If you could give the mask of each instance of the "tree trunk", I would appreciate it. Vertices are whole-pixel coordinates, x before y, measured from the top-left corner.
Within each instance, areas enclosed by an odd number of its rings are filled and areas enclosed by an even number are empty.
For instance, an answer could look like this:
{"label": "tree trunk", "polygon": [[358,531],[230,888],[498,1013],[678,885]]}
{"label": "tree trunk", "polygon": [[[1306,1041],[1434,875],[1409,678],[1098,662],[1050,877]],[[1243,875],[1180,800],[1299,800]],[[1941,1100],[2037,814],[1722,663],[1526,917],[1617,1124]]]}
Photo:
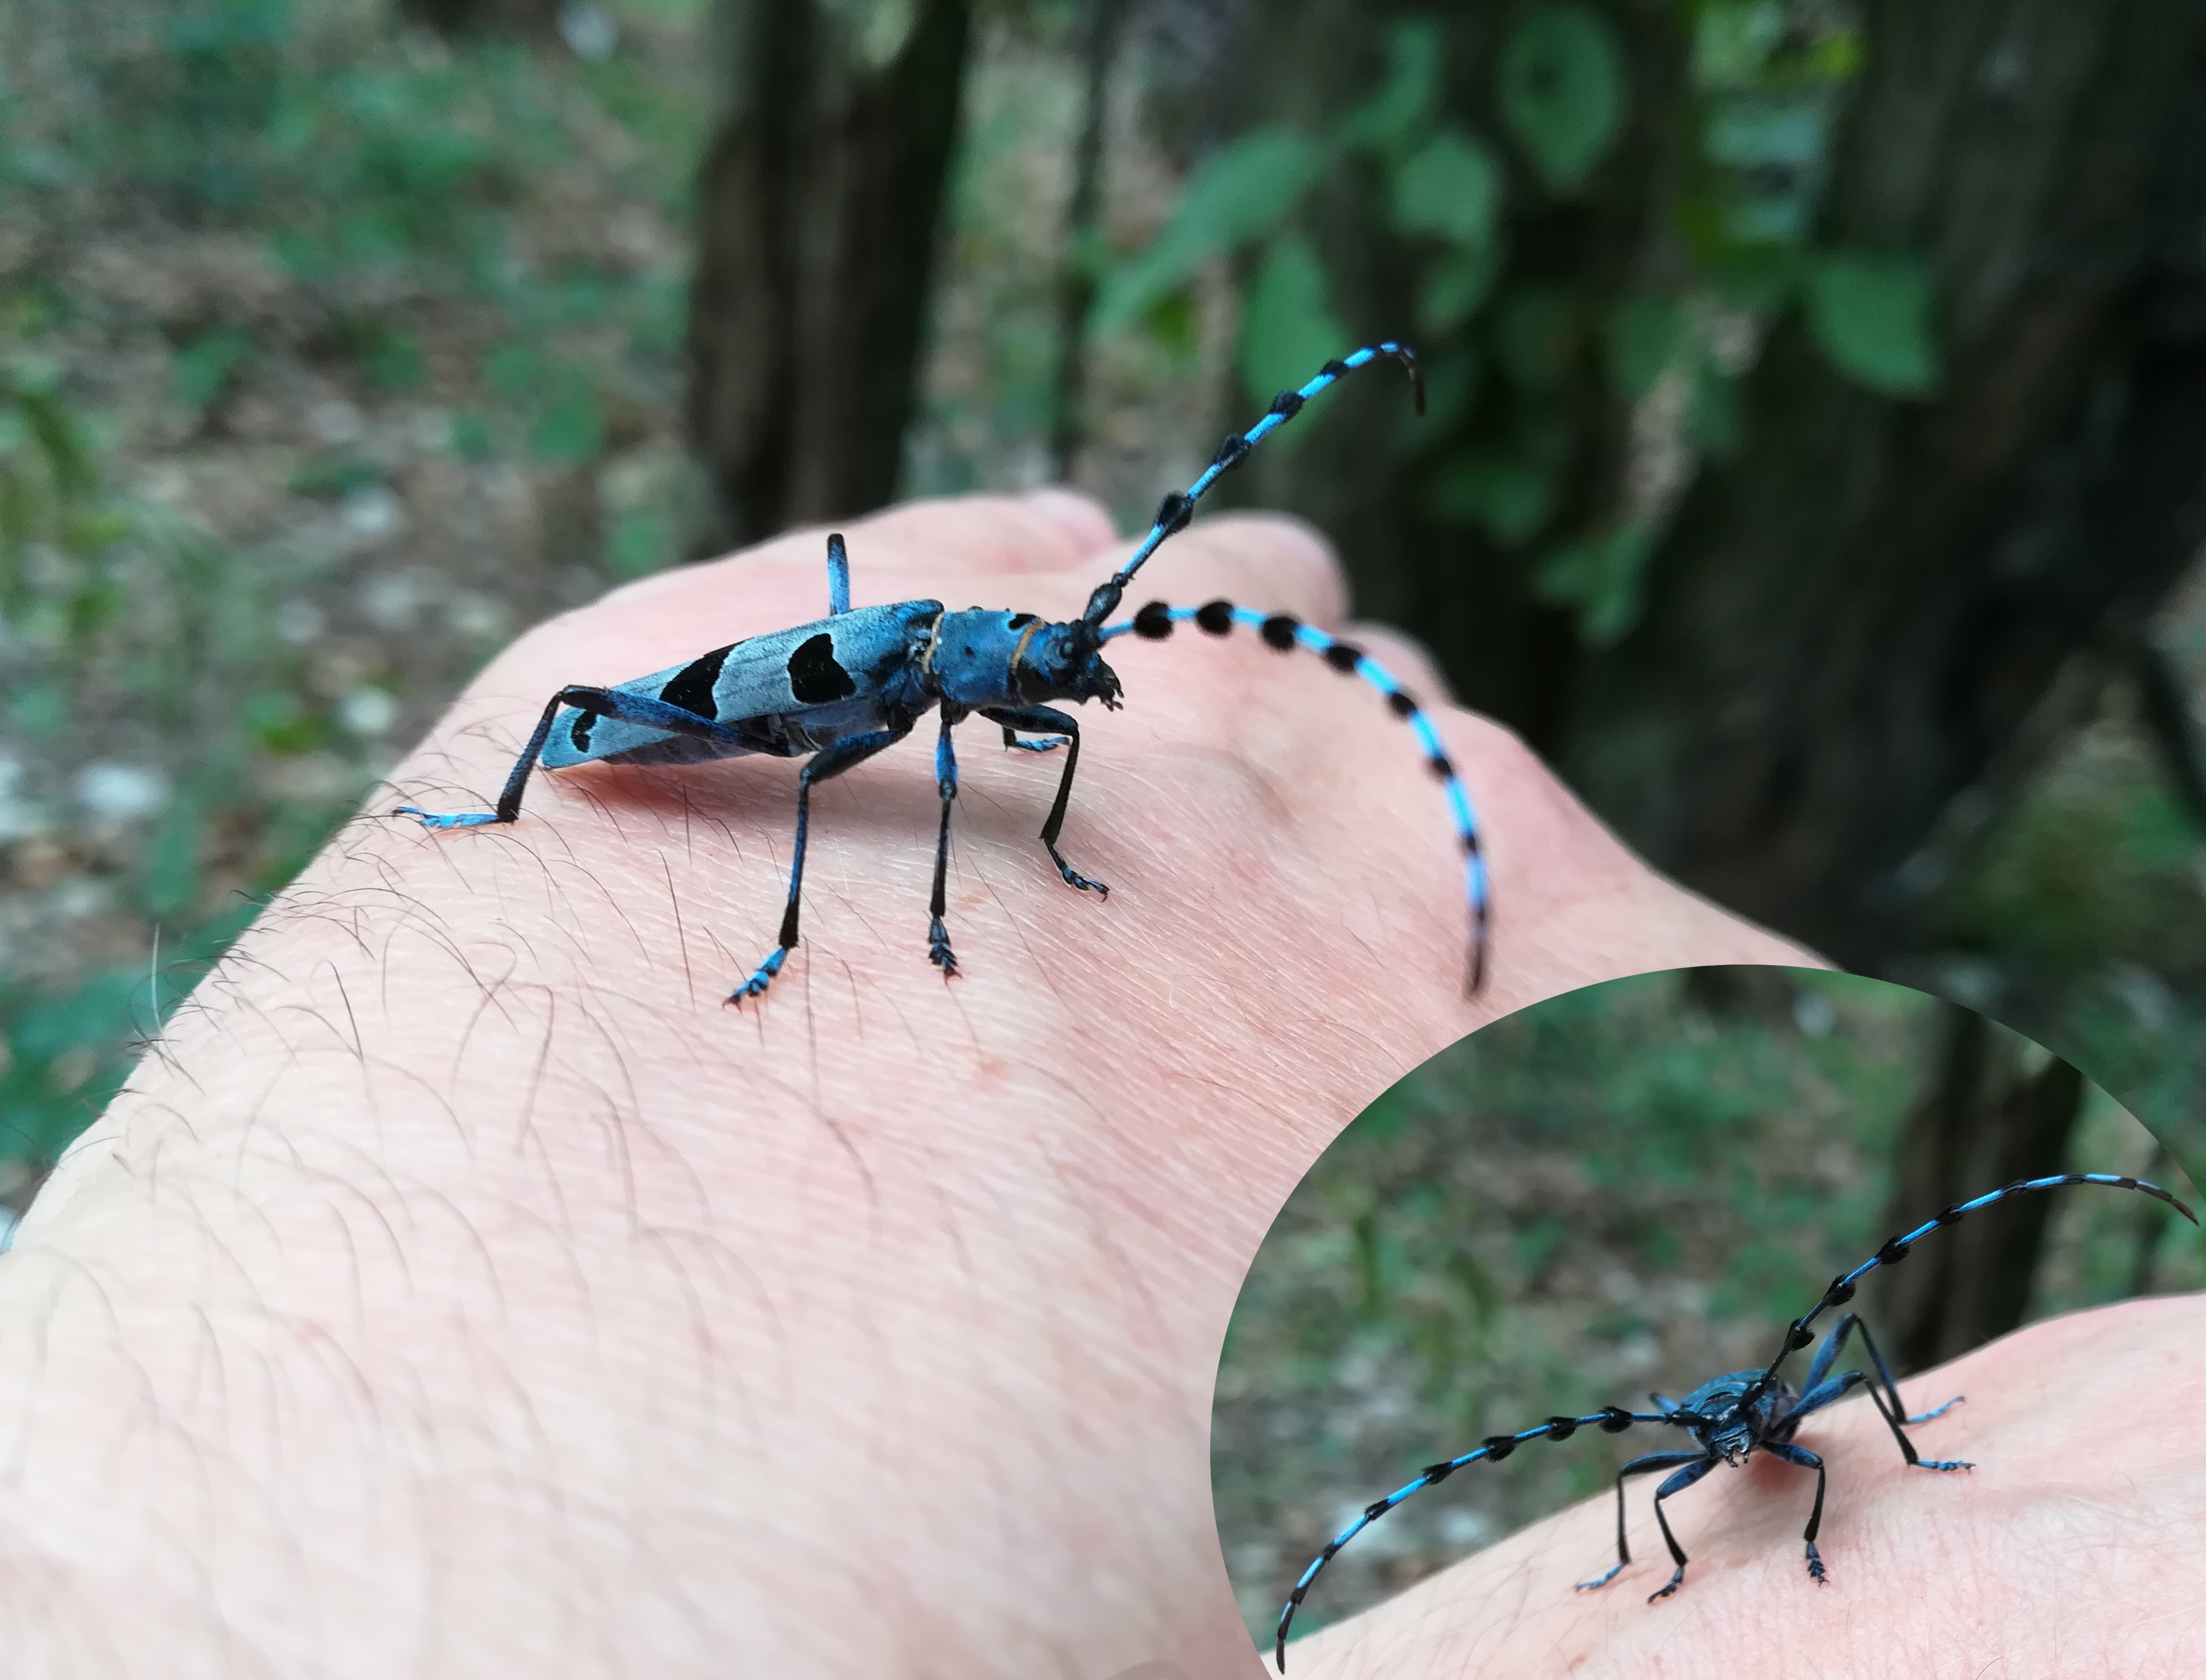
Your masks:
{"label": "tree trunk", "polygon": [[[2013,1181],[2063,1172],[2069,1142],[2083,1110],[2084,1081],[2076,1069],[2056,1057],[2032,1074],[2022,1070],[2024,1040],[1966,1008],[1941,1005],[1937,1043],[1927,1081],[1905,1123],[1885,1224],[1888,1235],[1908,1231],[1944,1207]],[[2054,1200],[2041,1194],[1968,1218],[1877,1279],[1863,1311],[1896,1372],[1924,1369],[1959,1355],[2020,1326]]]}
{"label": "tree trunk", "polygon": [[718,552],[800,521],[853,515],[893,497],[915,396],[924,314],[969,33],[969,0],[880,0],[832,6],[823,0],[721,0],[716,16],[723,105],[700,173],[698,263],[690,299],[688,434],[707,490],[696,551]]}
{"label": "tree trunk", "polygon": [[1088,0],[1078,49],[1085,86],[1082,122],[1073,157],[1073,182],[1064,216],[1064,249],[1057,297],[1057,354],[1052,394],[1049,453],[1053,476],[1069,481],[1088,429],[1084,411],[1090,315],[1097,291],[1097,271],[1103,236],[1100,221],[1112,70],[1124,27],[1136,0]]}
{"label": "tree trunk", "polygon": [[1961,0],[1927,9],[1889,0],[1869,9],[1870,67],[1856,98],[1828,222],[1835,243],[1923,253],[1936,270],[1950,372],[1928,404],[1879,398],[1835,374],[1796,329],[1780,330],[1751,379],[1752,432],[1739,459],[1702,474],[1657,557],[1647,621],[1613,657],[1594,663],[1559,744],[1572,779],[1646,854],[1695,887],[1861,968],[1903,947],[1942,874],[1923,845],[1946,810],[1991,770],[2071,663],[2109,637],[2133,636],[2206,537],[2206,306],[2195,231],[2206,214],[2206,11],[2172,0],[2077,7],[2064,0]]}

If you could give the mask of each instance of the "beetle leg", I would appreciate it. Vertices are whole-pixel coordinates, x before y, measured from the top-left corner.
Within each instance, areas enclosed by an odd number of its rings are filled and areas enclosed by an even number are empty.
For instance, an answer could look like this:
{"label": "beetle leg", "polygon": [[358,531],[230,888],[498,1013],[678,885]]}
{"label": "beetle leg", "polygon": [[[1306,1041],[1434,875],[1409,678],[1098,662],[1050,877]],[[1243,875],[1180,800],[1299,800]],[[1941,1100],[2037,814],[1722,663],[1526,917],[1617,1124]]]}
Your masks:
{"label": "beetle leg", "polygon": [[911,721],[901,718],[893,727],[846,738],[823,749],[805,765],[799,778],[797,817],[788,898],[777,947],[726,1001],[736,1004],[763,995],[798,940],[802,888],[808,824],[808,796],[814,783],[838,775],[900,741],[911,731]]}
{"label": "beetle leg", "polygon": [[1107,897],[1109,890],[1106,885],[1078,873],[1064,861],[1057,843],[1064,819],[1079,757],[1080,744],[1078,723],[1070,716],[1051,707],[1035,706],[980,708],[981,715],[1002,726],[1006,732],[1052,733],[1063,736],[1069,747],[1055,799],[1040,837],[1064,881],[1079,891],[1095,891],[1099,896]]}
{"label": "beetle leg", "polygon": [[950,704],[944,703],[936,758],[937,786],[940,801],[940,819],[930,903],[929,959],[941,969],[946,980],[956,974],[958,969],[945,922],[946,909],[945,891],[952,806],[957,793],[957,771],[951,734],[957,718]]}
{"label": "beetle leg", "polygon": [[1631,1476],[1705,1461],[1708,1454],[1701,1451],[1675,1450],[1649,1453],[1631,1459],[1620,1467],[1616,1477],[1618,1562],[1599,1576],[1577,1583],[1577,1591],[1595,1590],[1606,1585],[1631,1561],[1625,1531],[1625,1481]]}
{"label": "beetle leg", "polygon": [[413,806],[398,807],[391,814],[414,816],[426,828],[444,829],[510,823],[516,820],[526,787],[560,709],[569,706],[589,716],[603,716],[679,735],[693,736],[759,751],[760,743],[712,719],[651,697],[587,684],[564,688],[550,699],[524,749],[514,765],[493,811],[436,815]]}

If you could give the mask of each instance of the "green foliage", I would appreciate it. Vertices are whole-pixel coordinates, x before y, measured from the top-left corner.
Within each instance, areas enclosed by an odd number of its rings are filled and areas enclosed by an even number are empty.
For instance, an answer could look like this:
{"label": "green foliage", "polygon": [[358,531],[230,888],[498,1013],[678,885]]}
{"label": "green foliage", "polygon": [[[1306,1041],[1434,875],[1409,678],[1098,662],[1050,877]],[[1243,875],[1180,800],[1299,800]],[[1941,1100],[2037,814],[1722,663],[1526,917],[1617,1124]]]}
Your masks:
{"label": "green foliage", "polygon": [[1847,14],[1792,0],[1688,0],[1693,80],[1684,167],[1660,184],[1682,266],[1660,283],[1599,295],[1578,280],[1538,272],[1513,228],[1554,215],[1553,200],[1584,194],[1613,159],[1629,119],[1632,81],[1623,33],[1593,0],[1537,0],[1508,24],[1488,65],[1507,153],[1442,105],[1451,32],[1438,16],[1398,21],[1385,35],[1386,69],[1374,91],[1321,131],[1262,127],[1222,146],[1195,170],[1157,240],[1108,271],[1095,325],[1106,331],[1187,319],[1162,307],[1203,265],[1231,256],[1246,282],[1238,367],[1249,396],[1261,402],[1362,334],[1398,332],[1398,324],[1344,322],[1304,221],[1314,190],[1326,180],[1350,182],[1412,266],[1418,349],[1431,362],[1496,372],[1406,445],[1452,431],[1471,442],[1434,452],[1423,484],[1428,512],[1523,556],[1536,594],[1572,611],[1583,641],[1606,647],[1629,634],[1642,611],[1645,569],[1676,500],[1639,505],[1619,473],[1587,460],[1617,429],[1602,404],[1655,404],[1686,458],[1729,455],[1744,435],[1739,343],[1756,344],[1775,317],[1797,307],[1833,367],[1881,396],[1922,396],[1938,377],[1930,271],[1917,259],[1820,249],[1811,237],[1837,113],[1863,54]]}
{"label": "green foliage", "polygon": [[1622,299],[1610,313],[1606,343],[1610,383],[1620,396],[1635,402],[1647,397],[1664,374],[1683,358],[1690,346],[1691,321],[1681,301],[1672,295],[1639,293]]}
{"label": "green foliage", "polygon": [[[15,1196],[6,1160],[48,1161],[117,1088],[139,1046],[273,890],[289,879],[357,803],[384,751],[347,703],[398,687],[364,634],[331,647],[319,629],[387,578],[353,566],[353,515],[414,493],[399,465],[439,412],[451,415],[450,450],[468,463],[499,457],[596,482],[619,427],[617,406],[671,391],[680,352],[683,277],[674,263],[596,257],[613,248],[531,199],[544,182],[570,192],[578,150],[591,147],[593,178],[627,182],[638,202],[678,204],[698,146],[701,104],[635,63],[576,66],[505,45],[442,49],[402,35],[392,7],[300,0],[120,0],[69,15],[63,79],[0,104],[0,189],[56,273],[80,249],[173,238],[186,255],[149,305],[128,296],[85,301],[19,263],[0,301],[0,635],[6,777],[33,825],[0,835],[9,862],[29,858],[84,905],[85,951],[15,949],[0,984],[0,1194]],[[223,541],[163,502],[124,492],[142,461],[110,457],[112,436],[144,450],[181,418],[212,422],[230,399],[301,369],[364,408],[405,393],[426,423],[394,456],[385,414],[380,435],[257,455],[254,487],[329,503],[318,512],[288,504],[275,541]],[[671,501],[657,480],[607,514],[600,562],[609,575],[637,575],[675,557]],[[60,370],[98,366],[113,343],[169,341],[164,379],[110,423]],[[154,766],[158,804],[132,817],[104,817],[71,791],[82,768]],[[256,242],[273,259],[280,309],[257,290],[192,298],[194,251],[251,265]],[[234,453],[240,441],[208,423],[194,444]],[[478,370],[453,343],[504,351]],[[151,949],[138,962],[113,960],[135,932]]]}
{"label": "green foliage", "polygon": [[1501,168],[1491,151],[1474,136],[1449,126],[1440,130],[1403,164],[1394,177],[1392,209],[1395,225],[1405,233],[1431,235],[1464,247],[1482,248],[1490,243],[1498,230],[1504,183]]}
{"label": "green foliage", "polygon": [[1921,397],[1935,390],[1939,372],[1932,325],[1934,281],[1927,267],[1917,259],[1846,253],[1820,254],[1810,266],[1805,289],[1807,323],[1816,343],[1837,367],[1871,390],[1893,396]]}
{"label": "green foliage", "polygon": [[1614,146],[1625,116],[1628,74],[1624,51],[1613,25],[1601,11],[1575,0],[1550,0],[1526,14],[1510,33],[1501,51],[1498,69],[1499,106],[1504,124],[1547,188],[1560,195],[1581,191]]}
{"label": "green foliage", "polygon": [[1445,57],[1444,38],[1438,24],[1428,18],[1398,21],[1388,29],[1385,42],[1388,64],[1386,77],[1372,97],[1344,119],[1339,128],[1339,140],[1347,146],[1398,154],[1425,130],[1438,97]]}
{"label": "green foliage", "polygon": [[172,366],[171,383],[176,399],[189,409],[202,410],[212,405],[228,387],[251,347],[248,336],[240,329],[225,325],[201,333],[177,352]]}
{"label": "green foliage", "polygon": [[1452,522],[1479,525],[1498,543],[1511,547],[1525,542],[1544,527],[1555,503],[1559,478],[1554,464],[1530,453],[1511,454],[1474,450],[1447,458],[1434,472],[1428,484],[1427,505],[1435,515]]}
{"label": "green foliage", "polygon": [[1337,354],[1347,333],[1327,304],[1323,271],[1315,251],[1303,240],[1290,237],[1273,245],[1260,266],[1243,307],[1239,363],[1244,384],[1253,390],[1279,390],[1301,385],[1315,368]]}
{"label": "green foliage", "polygon": [[1606,647],[1620,640],[1639,619],[1645,569],[1654,545],[1654,531],[1645,526],[1626,525],[1613,531],[1581,537],[1563,544],[1542,559],[1534,578],[1534,592],[1542,599],[1576,609],[1580,638],[1589,646]]}
{"label": "green foliage", "polygon": [[1321,148],[1290,129],[1272,128],[1245,134],[1213,153],[1189,179],[1174,216],[1155,243],[1108,277],[1095,311],[1095,328],[1106,331],[1130,323],[1183,283],[1205,262],[1274,230],[1284,221],[1324,165]]}

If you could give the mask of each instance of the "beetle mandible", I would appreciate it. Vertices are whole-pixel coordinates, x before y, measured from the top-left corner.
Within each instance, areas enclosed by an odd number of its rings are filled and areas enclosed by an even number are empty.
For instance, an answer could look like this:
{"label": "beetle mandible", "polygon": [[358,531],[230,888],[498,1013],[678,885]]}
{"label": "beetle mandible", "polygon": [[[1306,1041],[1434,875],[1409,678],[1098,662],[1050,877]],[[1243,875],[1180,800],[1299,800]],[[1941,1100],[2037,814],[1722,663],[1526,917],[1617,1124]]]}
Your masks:
{"label": "beetle mandible", "polygon": [[1126,634],[1159,640],[1183,621],[1220,636],[1243,623],[1280,652],[1300,646],[1375,688],[1412,730],[1430,767],[1444,783],[1463,851],[1471,922],[1468,990],[1483,984],[1489,911],[1487,875],[1473,807],[1428,717],[1399,683],[1363,651],[1285,615],[1261,615],[1221,600],[1188,609],[1154,602],[1126,622],[1106,627],[1130,581],[1161,543],[1189,523],[1198,499],[1309,401],[1354,370],[1386,357],[1408,370],[1418,414],[1425,408],[1422,374],[1409,348],[1386,341],[1330,362],[1303,387],[1281,392],[1254,426],[1230,436],[1189,490],[1166,495],[1146,537],[1118,572],[1095,588],[1079,618],[1052,623],[1030,612],[979,609],[949,612],[935,599],[852,609],[847,547],[840,533],[827,537],[828,617],[716,648],[683,664],[613,686],[569,685],[551,697],[492,811],[438,814],[408,805],[394,811],[437,830],[516,822],[534,768],[559,770],[590,762],[662,766],[753,754],[810,759],[800,773],[788,896],[777,945],[726,1001],[762,997],[797,944],[811,789],[905,738],[930,708],[939,712],[935,773],[941,808],[930,903],[929,958],[948,979],[958,970],[944,918],[951,816],[958,783],[951,730],[975,713],[1001,728],[1006,748],[1066,752],[1057,791],[1039,837],[1065,884],[1107,897],[1107,886],[1073,869],[1058,847],[1080,754],[1079,724],[1049,701],[1121,705],[1122,682],[1100,654],[1104,642]]}

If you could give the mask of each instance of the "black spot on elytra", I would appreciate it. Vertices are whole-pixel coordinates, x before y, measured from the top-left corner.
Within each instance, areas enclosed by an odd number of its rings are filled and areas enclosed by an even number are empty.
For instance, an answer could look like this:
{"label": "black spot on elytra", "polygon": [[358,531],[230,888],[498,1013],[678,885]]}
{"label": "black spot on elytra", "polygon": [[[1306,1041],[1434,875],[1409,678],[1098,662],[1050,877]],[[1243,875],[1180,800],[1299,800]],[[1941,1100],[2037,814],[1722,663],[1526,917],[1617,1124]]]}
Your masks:
{"label": "black spot on elytra", "polygon": [[856,684],[834,656],[832,635],[823,631],[802,642],[790,657],[787,666],[793,697],[800,705],[816,706],[849,698],[856,693]]}
{"label": "black spot on elytra", "polygon": [[587,753],[589,749],[589,740],[598,714],[586,711],[578,711],[575,721],[569,730],[570,740],[575,750]]}
{"label": "black spot on elytra", "polygon": [[710,719],[717,715],[713,690],[730,647],[724,646],[701,656],[677,673],[665,687],[659,696],[664,702]]}
{"label": "black spot on elytra", "polygon": [[1021,629],[1035,621],[1035,615],[1029,612],[1022,612],[1013,615],[1007,622],[1007,628],[1012,629]]}

